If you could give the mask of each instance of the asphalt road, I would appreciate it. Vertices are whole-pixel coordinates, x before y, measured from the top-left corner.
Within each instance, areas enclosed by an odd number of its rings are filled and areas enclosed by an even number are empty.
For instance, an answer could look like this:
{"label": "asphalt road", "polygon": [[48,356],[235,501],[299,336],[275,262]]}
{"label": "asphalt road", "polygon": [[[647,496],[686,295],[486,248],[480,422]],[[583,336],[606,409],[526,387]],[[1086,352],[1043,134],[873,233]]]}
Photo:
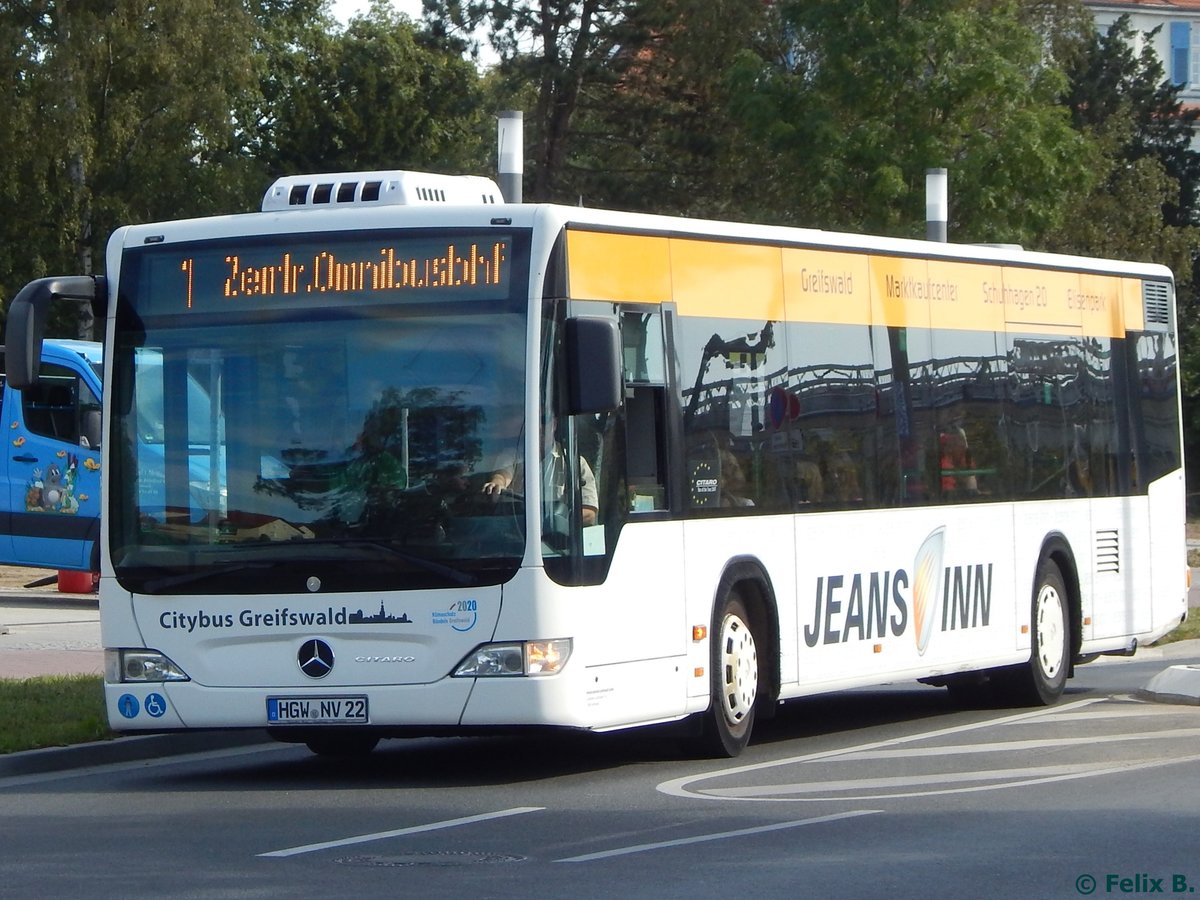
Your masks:
{"label": "asphalt road", "polygon": [[958,710],[942,690],[907,683],[789,703],[737,761],[687,759],[674,736],[642,733],[389,741],[367,759],[348,762],[315,757],[301,747],[265,744],[37,774],[0,774],[0,894],[7,897],[206,897],[345,896],[646,898],[805,897],[1070,897],[1140,893],[1189,893],[1200,884],[1200,742],[1200,707],[1147,702],[1137,692],[1164,665],[1200,663],[1200,649],[1179,658],[1151,655],[1082,666],[1060,705],[1050,709]]}
{"label": "asphalt road", "polygon": [[[1200,741],[1200,706],[1152,702],[1140,693],[1158,672],[1200,662],[1200,641],[1080,667],[1061,704],[1050,710],[960,710],[951,705],[945,691],[906,683],[789,703],[738,761],[688,760],[675,737],[658,734],[563,735],[385,742],[373,756],[350,763],[313,757],[303,747],[230,741],[227,735],[125,739],[101,745],[0,758],[0,897],[272,897],[288,893],[517,897],[553,892],[573,897],[724,897],[731,893],[773,897],[1066,897],[1193,892],[1200,884]],[[43,589],[0,593],[0,678],[101,668],[96,598]]]}

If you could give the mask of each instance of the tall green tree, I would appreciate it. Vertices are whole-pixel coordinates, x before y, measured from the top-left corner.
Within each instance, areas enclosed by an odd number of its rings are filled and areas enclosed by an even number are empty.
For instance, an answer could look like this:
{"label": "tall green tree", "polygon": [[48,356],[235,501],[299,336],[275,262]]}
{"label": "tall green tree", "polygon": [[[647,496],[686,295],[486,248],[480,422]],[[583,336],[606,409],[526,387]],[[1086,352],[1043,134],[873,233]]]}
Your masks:
{"label": "tall green tree", "polygon": [[[181,208],[198,213],[225,204],[220,180],[212,177],[213,170],[237,155],[236,95],[249,86],[246,67],[238,63],[249,55],[252,23],[238,0],[178,0],[167,5],[147,0],[27,0],[0,7],[0,30],[18,49],[15,94],[19,130],[13,136],[23,151],[14,165],[24,177],[7,219],[20,221],[19,245],[37,248],[0,275],[0,282],[17,287],[32,277],[57,272],[89,273],[103,268],[103,246],[110,231],[123,222],[180,215]],[[85,318],[77,331],[85,335],[91,330]],[[57,330],[74,332],[64,321]]]}
{"label": "tall green tree", "polygon": [[1189,471],[1196,472],[1200,461],[1200,302],[1194,270],[1200,234],[1200,156],[1192,147],[1198,112],[1183,107],[1179,88],[1168,81],[1148,35],[1139,36],[1124,15],[1104,33],[1093,32],[1080,46],[1069,69],[1070,82],[1064,98],[1076,127],[1106,147],[1101,176],[1093,190],[1079,196],[1063,226],[1049,236],[1048,245],[1053,249],[1092,255],[1160,262],[1171,267],[1176,277],[1185,434]]}
{"label": "tall green tree", "polygon": [[433,34],[467,40],[482,28],[498,61],[494,77],[504,82],[494,96],[526,96],[534,105],[525,115],[527,154],[524,195],[528,200],[574,201],[579,195],[567,172],[573,132],[582,94],[588,85],[607,80],[607,69],[622,48],[622,41],[628,34],[624,26],[635,0],[424,0],[424,17]]}
{"label": "tall green tree", "polygon": [[642,0],[627,7],[626,18],[612,29],[619,48],[605,67],[582,88],[563,168],[577,194],[589,203],[656,212],[736,218],[752,215],[756,183],[765,161],[755,158],[755,144],[746,140],[732,115],[728,70],[747,46],[762,47],[772,32],[770,7],[759,0]]}
{"label": "tall green tree", "polygon": [[44,268],[39,241],[34,236],[46,226],[36,214],[37,208],[28,206],[33,161],[41,151],[39,144],[43,133],[36,128],[37,108],[34,76],[37,70],[37,49],[29,32],[35,13],[21,6],[0,7],[0,298],[10,298],[24,282],[27,272]]}
{"label": "tall green tree", "polygon": [[1067,199],[1092,184],[1097,148],[1073,127],[1059,98],[1066,82],[1028,5],[1017,0],[792,0],[778,5],[790,45],[782,61],[745,53],[735,74],[741,119],[778,159],[778,217],[794,222],[914,236],[923,232],[925,169],[947,166],[951,185],[951,239],[963,241],[1029,241],[1061,221]]}
{"label": "tall green tree", "polygon": [[[402,167],[479,171],[484,127],[480,111],[478,74],[457,48],[438,44],[382,3],[341,30],[328,14],[328,0],[14,0],[0,7],[0,212],[0,290],[10,297],[29,279],[48,274],[103,272],[106,236],[123,223],[255,209],[269,179],[283,172]],[[57,308],[53,333],[88,335],[91,325]]]}
{"label": "tall green tree", "polygon": [[1191,260],[1198,233],[1193,225],[1200,217],[1200,155],[1191,148],[1198,112],[1183,109],[1179,88],[1170,84],[1149,40],[1140,42],[1127,17],[1122,17],[1104,33],[1090,31],[1077,46],[1067,65],[1068,84],[1062,96],[1074,127],[1102,151],[1096,162],[1096,179],[1090,189],[1075,196],[1061,225],[1045,234],[1046,245],[1052,249],[1089,255],[1162,262],[1172,267],[1185,291],[1191,282]]}
{"label": "tall green tree", "polygon": [[271,176],[291,172],[346,171],[386,168],[414,168],[447,171],[479,171],[483,114],[478,72],[455,45],[450,47],[418,31],[412,22],[383,3],[376,3],[366,15],[354,18],[343,31],[331,27],[327,20],[313,26],[297,21],[285,40],[275,40],[265,49],[262,72],[264,105],[258,118],[257,158]]}
{"label": "tall green tree", "polygon": [[1121,16],[1105,33],[1092,32],[1082,44],[1068,66],[1069,85],[1064,97],[1077,130],[1102,134],[1110,146],[1111,156],[1120,163],[1133,163],[1145,159],[1156,160],[1177,188],[1162,207],[1165,226],[1200,225],[1200,155],[1192,146],[1200,110],[1183,106],[1180,87],[1169,82],[1152,43],[1154,32],[1138,36],[1127,16]]}

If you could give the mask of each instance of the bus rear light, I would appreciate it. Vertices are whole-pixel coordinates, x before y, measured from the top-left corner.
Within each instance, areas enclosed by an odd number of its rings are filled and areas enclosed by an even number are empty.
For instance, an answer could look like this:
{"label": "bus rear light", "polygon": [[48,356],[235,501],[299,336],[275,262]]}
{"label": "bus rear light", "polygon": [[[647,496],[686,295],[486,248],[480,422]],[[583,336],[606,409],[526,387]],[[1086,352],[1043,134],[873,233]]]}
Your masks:
{"label": "bus rear light", "polygon": [[191,679],[172,660],[158,651],[143,649],[105,649],[105,681],[111,684],[136,683],[152,683],[186,681]]}
{"label": "bus rear light", "polygon": [[476,648],[453,670],[452,677],[509,677],[554,675],[560,672],[566,664],[572,652],[572,639],[485,644]]}

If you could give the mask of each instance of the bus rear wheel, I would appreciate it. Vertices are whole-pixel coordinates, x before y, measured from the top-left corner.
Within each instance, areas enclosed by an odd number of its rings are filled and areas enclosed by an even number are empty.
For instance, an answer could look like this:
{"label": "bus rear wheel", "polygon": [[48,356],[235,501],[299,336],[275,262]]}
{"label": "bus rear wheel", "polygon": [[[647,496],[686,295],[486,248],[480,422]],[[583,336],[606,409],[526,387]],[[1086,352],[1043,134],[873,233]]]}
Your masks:
{"label": "bus rear wheel", "polygon": [[702,748],[707,755],[735,757],[747,746],[752,732],[760,672],[756,637],[744,603],[735,589],[730,591],[714,619],[711,658],[711,703],[705,724]]}
{"label": "bus rear wheel", "polygon": [[1038,569],[1032,601],[1031,620],[1031,657],[1028,663],[1012,672],[1010,698],[1025,705],[1052,705],[1060,698],[1064,690],[1070,663],[1069,596],[1059,568],[1052,560],[1043,560]]}

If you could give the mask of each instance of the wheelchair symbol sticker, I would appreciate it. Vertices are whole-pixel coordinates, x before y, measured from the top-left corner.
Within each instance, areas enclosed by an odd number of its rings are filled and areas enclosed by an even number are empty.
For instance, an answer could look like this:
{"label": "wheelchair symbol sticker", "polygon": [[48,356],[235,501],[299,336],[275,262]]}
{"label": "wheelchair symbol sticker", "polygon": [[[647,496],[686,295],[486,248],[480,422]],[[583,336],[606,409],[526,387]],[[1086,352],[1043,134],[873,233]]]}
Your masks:
{"label": "wheelchair symbol sticker", "polygon": [[165,699],[161,694],[155,693],[149,693],[145,699],[144,706],[146,713],[150,716],[156,718],[162,717],[165,713],[168,706]]}

